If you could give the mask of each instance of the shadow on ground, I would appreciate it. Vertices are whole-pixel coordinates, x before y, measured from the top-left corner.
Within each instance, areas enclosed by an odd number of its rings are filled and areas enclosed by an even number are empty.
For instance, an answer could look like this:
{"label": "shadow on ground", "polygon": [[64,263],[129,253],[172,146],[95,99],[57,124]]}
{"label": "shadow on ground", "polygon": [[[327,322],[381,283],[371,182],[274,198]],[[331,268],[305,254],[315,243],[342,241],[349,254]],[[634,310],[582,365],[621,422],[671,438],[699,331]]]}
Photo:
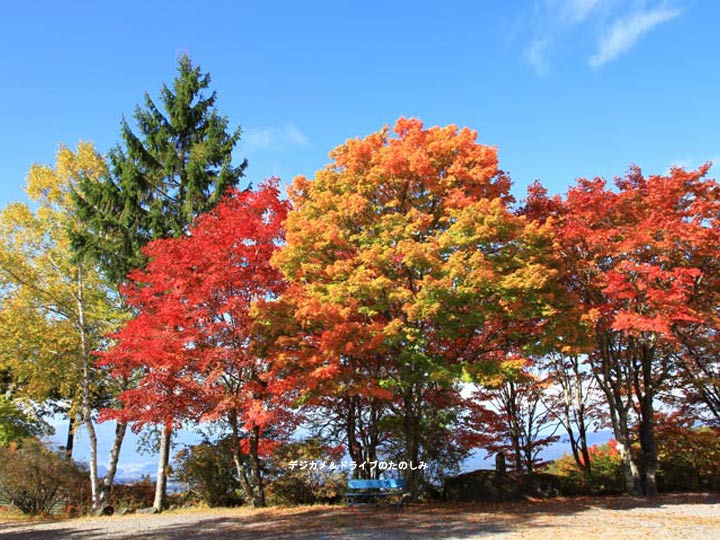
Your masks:
{"label": "shadow on ground", "polygon": [[680,505],[720,504],[720,495],[682,494],[648,498],[621,497],[557,499],[497,504],[448,504],[410,505],[402,509],[366,507],[309,507],[243,512],[228,510],[226,515],[205,515],[198,513],[163,514],[158,516],[130,516],[43,525],[0,525],[0,540],[15,540],[191,540],[211,538],[215,540],[245,539],[258,540],[284,539],[291,540],[332,540],[350,538],[379,540],[440,539],[471,539],[492,538],[495,534],[529,528],[542,529],[548,517],[570,515],[594,509],[620,510],[647,509]]}

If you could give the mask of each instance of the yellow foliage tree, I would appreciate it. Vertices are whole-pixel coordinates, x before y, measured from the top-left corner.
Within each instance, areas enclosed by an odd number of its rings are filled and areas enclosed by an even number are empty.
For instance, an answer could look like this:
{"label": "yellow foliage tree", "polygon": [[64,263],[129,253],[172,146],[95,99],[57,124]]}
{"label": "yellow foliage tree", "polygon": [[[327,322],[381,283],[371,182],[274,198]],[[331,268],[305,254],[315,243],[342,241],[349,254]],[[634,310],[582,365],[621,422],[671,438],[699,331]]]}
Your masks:
{"label": "yellow foliage tree", "polygon": [[28,175],[26,192],[34,204],[12,203],[0,212],[0,368],[8,371],[12,378],[12,390],[16,395],[38,402],[54,401],[67,404],[69,418],[80,418],[88,432],[91,446],[91,473],[93,504],[98,502],[100,481],[97,476],[97,444],[93,419],[93,402],[107,382],[94,365],[92,351],[101,347],[104,337],[123,318],[118,296],[90,263],[74,255],[70,241],[70,232],[79,225],[75,219],[71,194],[74,186],[81,178],[100,179],[106,172],[106,163],[90,143],[80,143],[75,152],[63,146],[58,150],[55,166],[33,165]]}

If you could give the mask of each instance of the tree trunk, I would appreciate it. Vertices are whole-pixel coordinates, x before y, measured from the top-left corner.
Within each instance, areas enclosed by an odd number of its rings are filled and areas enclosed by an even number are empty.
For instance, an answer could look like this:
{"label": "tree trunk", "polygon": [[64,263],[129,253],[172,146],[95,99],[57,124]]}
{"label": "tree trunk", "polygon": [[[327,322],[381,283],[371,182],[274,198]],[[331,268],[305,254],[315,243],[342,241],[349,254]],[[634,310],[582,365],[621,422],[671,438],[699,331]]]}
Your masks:
{"label": "tree trunk", "polygon": [[636,464],[632,458],[629,446],[623,443],[619,443],[618,446],[621,456],[625,478],[626,488],[626,492],[631,495],[638,496],[642,494],[639,472]]}
{"label": "tree trunk", "polygon": [[[368,449],[368,461],[378,461],[378,448],[380,444],[380,428],[379,424],[382,413],[383,406],[377,399],[371,398],[369,405],[369,420],[370,424],[368,427],[369,434]],[[381,471],[380,472],[379,468],[374,471],[374,479],[379,479]]]}
{"label": "tree trunk", "polygon": [[636,496],[642,495],[641,483],[639,471],[636,463],[631,454],[631,438],[626,415],[621,412],[618,416],[618,420],[613,422],[614,431],[622,461],[627,493]]}
{"label": "tree trunk", "polygon": [[258,453],[259,449],[260,430],[256,425],[252,431],[250,445],[250,456],[251,468],[253,476],[254,486],[254,496],[253,501],[254,507],[258,508],[266,506],[265,496],[260,461]]}
{"label": "tree trunk", "polygon": [[99,497],[100,489],[100,484],[98,475],[97,460],[97,438],[92,419],[88,413],[85,417],[84,423],[88,434],[90,446],[90,471],[91,491],[92,511],[98,510],[100,501]]}
{"label": "tree trunk", "polygon": [[589,479],[592,472],[592,467],[587,442],[587,429],[585,420],[586,414],[586,397],[583,387],[583,377],[580,370],[580,361],[576,356],[571,359],[572,373],[572,380],[574,385],[573,400],[573,415],[576,421],[579,436],[576,443],[582,456],[582,460],[584,464],[582,468],[585,477]]}
{"label": "tree trunk", "polygon": [[345,433],[348,446],[348,451],[351,460],[355,463],[355,467],[352,472],[353,479],[358,479],[362,477],[364,469],[359,466],[364,462],[361,446],[356,436],[357,425],[356,414],[356,398],[348,397],[346,402],[345,421]]}
{"label": "tree trunk", "polygon": [[419,476],[417,467],[419,466],[420,436],[420,413],[417,403],[418,398],[416,385],[412,385],[405,395],[404,420],[404,432],[406,448],[406,468],[404,472],[404,476],[408,483],[408,490],[411,500],[416,500],[419,494]]}
{"label": "tree trunk", "polygon": [[626,493],[633,495],[641,495],[641,487],[639,473],[637,466],[632,457],[631,450],[631,444],[630,429],[628,425],[627,409],[623,405],[623,403],[619,397],[620,392],[614,392],[609,391],[600,383],[608,398],[608,404],[613,431],[621,457],[625,479]]}
{"label": "tree trunk", "polygon": [[611,336],[605,334],[600,337],[598,344],[600,351],[599,358],[600,362],[593,367],[593,374],[597,383],[605,395],[615,438],[618,443],[618,449],[621,455],[627,493],[636,496],[642,494],[639,471],[631,453],[631,440],[628,414],[632,406],[632,395],[633,391],[630,370],[627,364],[627,359],[617,352]]}
{"label": "tree trunk", "polygon": [[97,510],[99,503],[99,482],[97,466],[97,438],[92,418],[90,391],[91,380],[90,353],[87,341],[87,329],[85,315],[83,268],[78,266],[77,293],[78,323],[80,335],[82,363],[82,419],[88,434],[90,446],[90,459],[91,505],[93,511]]}
{"label": "tree trunk", "polygon": [[239,482],[244,493],[246,501],[255,501],[255,493],[247,475],[244,464],[242,462],[242,455],[240,449],[240,443],[239,430],[237,418],[237,414],[235,410],[229,411],[229,422],[231,426],[232,448],[232,456]]}
{"label": "tree trunk", "polygon": [[167,478],[169,463],[169,456],[172,433],[172,427],[168,421],[162,425],[160,439],[159,460],[158,464],[156,486],[154,502],[153,507],[156,512],[162,512],[166,505]]}
{"label": "tree trunk", "polygon": [[639,351],[639,364],[636,368],[635,379],[635,390],[639,403],[639,436],[642,455],[643,466],[642,485],[643,493],[648,496],[657,496],[656,474],[657,470],[657,453],[654,428],[655,421],[654,414],[654,398],[657,386],[660,382],[656,381],[653,375],[653,365],[656,358],[655,353],[655,348],[652,343],[646,340],[642,340],[638,347]]}
{"label": "tree trunk", "polygon": [[654,496],[658,494],[656,481],[657,463],[657,453],[654,429],[654,409],[652,403],[652,398],[647,396],[642,400],[641,407],[641,418],[639,432],[644,468],[642,481],[643,493],[648,496]]}
{"label": "tree trunk", "polygon": [[76,419],[75,418],[75,413],[71,410],[68,417],[68,432],[66,440],[65,451],[65,455],[67,459],[72,459],[73,450],[74,446],[74,435]]}
{"label": "tree trunk", "polygon": [[592,466],[587,441],[587,432],[583,421],[583,424],[580,429],[580,448],[583,459],[585,465],[583,469],[584,474],[588,479],[592,474]]}
{"label": "tree trunk", "polygon": [[103,508],[109,504],[113,485],[122,444],[126,433],[127,423],[123,422],[117,422],[115,430],[115,435],[109,456],[109,460],[108,467],[100,495],[100,507]]}
{"label": "tree trunk", "polygon": [[408,483],[408,489],[411,500],[415,501],[418,497],[420,488],[419,481],[419,476],[417,468],[419,465],[419,455],[418,434],[412,434],[408,443],[407,460],[408,462],[406,471]]}
{"label": "tree trunk", "polygon": [[521,441],[521,433],[519,422],[520,422],[517,404],[517,396],[515,384],[511,381],[506,381],[501,389],[500,396],[502,412],[507,417],[507,425],[509,433],[510,445],[512,449],[515,472],[518,476],[524,472],[523,458],[523,453]]}

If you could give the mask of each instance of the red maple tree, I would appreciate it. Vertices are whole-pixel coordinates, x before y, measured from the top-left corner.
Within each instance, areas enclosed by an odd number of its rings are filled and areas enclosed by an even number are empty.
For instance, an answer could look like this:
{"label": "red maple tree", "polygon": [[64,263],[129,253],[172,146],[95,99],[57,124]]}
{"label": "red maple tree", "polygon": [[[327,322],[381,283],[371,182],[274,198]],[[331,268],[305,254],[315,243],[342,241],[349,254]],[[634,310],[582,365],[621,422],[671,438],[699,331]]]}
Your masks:
{"label": "red maple tree", "polygon": [[[697,334],[696,329],[717,329],[717,262],[720,257],[720,230],[717,225],[720,214],[720,187],[714,180],[706,179],[709,164],[692,172],[675,167],[666,175],[645,176],[634,166],[625,177],[616,180],[616,190],[609,189],[604,179],[580,179],[563,200],[559,197],[549,198],[539,184],[531,189],[525,214],[536,220],[553,224],[556,232],[557,252],[562,260],[562,279],[579,302],[584,323],[591,329],[594,342],[588,357],[597,380],[608,402],[611,422],[624,460],[628,491],[656,493],[657,444],[654,431],[655,403],[677,370],[686,337]],[[635,463],[629,449],[635,434],[631,428],[633,416],[638,418],[638,436],[642,449],[643,471]]]}
{"label": "red maple tree", "polygon": [[123,290],[128,302],[139,314],[115,335],[116,345],[104,355],[104,362],[121,376],[141,373],[137,386],[120,394],[123,408],[105,412],[109,416],[125,418],[138,428],[145,424],[175,424],[185,421],[225,421],[230,428],[236,469],[247,499],[262,507],[265,501],[260,461],[288,431],[292,419],[287,406],[290,395],[280,378],[271,375],[272,361],[261,353],[255,335],[253,311],[258,305],[271,303],[286,288],[281,274],[270,265],[270,259],[283,238],[283,222],[287,213],[287,202],[279,200],[276,181],[268,181],[254,191],[232,191],[211,213],[201,216],[184,237],[154,241],[143,250],[150,260],[145,269],[130,274],[131,284]]}

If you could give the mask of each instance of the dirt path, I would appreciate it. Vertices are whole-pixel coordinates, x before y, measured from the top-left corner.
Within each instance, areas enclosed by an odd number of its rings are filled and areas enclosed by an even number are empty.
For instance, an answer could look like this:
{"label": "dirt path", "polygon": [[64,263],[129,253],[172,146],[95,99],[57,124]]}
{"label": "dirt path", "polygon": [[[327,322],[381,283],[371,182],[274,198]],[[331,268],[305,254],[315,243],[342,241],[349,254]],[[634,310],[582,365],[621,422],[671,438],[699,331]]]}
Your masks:
{"label": "dirt path", "polygon": [[364,540],[419,539],[471,540],[486,539],[509,540],[573,539],[594,540],[674,540],[678,539],[709,540],[720,538],[720,495],[668,495],[649,500],[626,498],[591,498],[556,500],[497,505],[413,505],[400,510],[317,506],[256,511],[244,509],[189,510],[153,515],[138,515],[82,519],[48,523],[0,523],[0,540],[189,540],[210,538],[220,540],[240,539],[263,540],[279,539],[302,540],[360,539]]}

